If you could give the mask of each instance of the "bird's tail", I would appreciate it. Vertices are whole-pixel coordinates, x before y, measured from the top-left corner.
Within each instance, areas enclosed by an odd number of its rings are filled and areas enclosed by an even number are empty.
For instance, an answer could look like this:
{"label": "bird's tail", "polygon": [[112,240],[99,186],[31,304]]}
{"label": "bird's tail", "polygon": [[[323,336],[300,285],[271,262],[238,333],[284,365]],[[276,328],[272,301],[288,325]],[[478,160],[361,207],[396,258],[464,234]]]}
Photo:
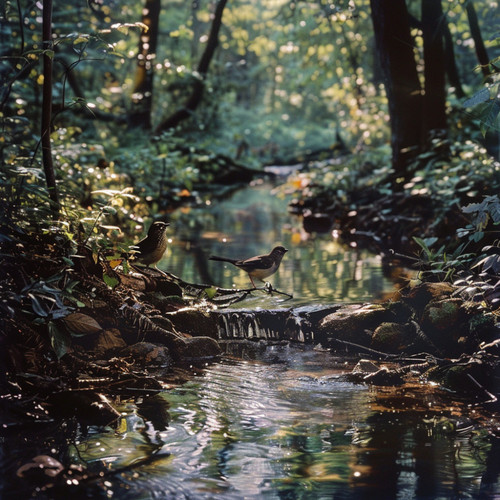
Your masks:
{"label": "bird's tail", "polygon": [[233,264],[239,260],[235,259],[234,259],[223,257],[213,255],[209,257],[209,260],[219,261],[232,263]]}

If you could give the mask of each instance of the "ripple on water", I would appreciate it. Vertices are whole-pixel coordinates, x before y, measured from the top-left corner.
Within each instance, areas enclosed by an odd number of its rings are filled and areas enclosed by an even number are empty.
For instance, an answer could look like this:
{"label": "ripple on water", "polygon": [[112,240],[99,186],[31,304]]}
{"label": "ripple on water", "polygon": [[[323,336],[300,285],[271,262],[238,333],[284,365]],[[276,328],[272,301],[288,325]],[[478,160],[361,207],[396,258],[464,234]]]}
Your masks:
{"label": "ripple on water", "polygon": [[137,463],[146,458],[151,460],[119,476],[113,486],[118,498],[260,499],[295,498],[342,498],[350,500],[367,496],[378,498],[450,498],[454,491],[466,492],[464,496],[473,497],[478,490],[489,447],[478,450],[470,436],[443,433],[437,416],[384,408],[377,391],[336,378],[339,373],[337,361],[325,352],[274,346],[263,357],[274,362],[227,359],[212,365],[183,385],[158,396],[167,406],[168,421],[165,425],[143,415],[140,403],[125,405],[127,429],[121,433],[96,434],[89,437],[79,451],[83,459],[87,449],[94,459],[109,457],[116,461],[109,466]]}

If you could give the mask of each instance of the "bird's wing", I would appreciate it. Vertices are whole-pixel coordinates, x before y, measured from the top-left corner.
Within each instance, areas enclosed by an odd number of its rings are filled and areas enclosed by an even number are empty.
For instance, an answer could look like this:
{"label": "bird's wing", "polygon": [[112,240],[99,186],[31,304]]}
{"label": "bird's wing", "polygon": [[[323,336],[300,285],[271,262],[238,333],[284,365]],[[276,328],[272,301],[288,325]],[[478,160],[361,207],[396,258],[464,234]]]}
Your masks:
{"label": "bird's wing", "polygon": [[267,269],[273,267],[274,261],[268,254],[263,256],[258,256],[247,259],[236,263],[237,266],[240,267],[246,271],[249,271],[257,269]]}

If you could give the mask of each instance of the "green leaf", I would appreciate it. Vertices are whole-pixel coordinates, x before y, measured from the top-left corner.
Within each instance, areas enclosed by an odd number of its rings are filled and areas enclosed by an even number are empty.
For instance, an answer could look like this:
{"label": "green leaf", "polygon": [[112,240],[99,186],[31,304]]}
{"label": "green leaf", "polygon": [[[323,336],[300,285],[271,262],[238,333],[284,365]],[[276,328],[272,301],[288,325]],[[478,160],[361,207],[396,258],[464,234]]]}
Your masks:
{"label": "green leaf", "polygon": [[59,359],[63,357],[67,353],[71,351],[71,342],[70,338],[64,331],[60,330],[54,322],[51,321],[47,323],[50,341],[53,349]]}
{"label": "green leaf", "polygon": [[88,39],[89,38],[84,36],[80,36],[74,40],[73,43],[74,45],[82,43],[85,43],[89,41]]}
{"label": "green leaf", "polygon": [[111,288],[115,288],[119,283],[119,280],[106,274],[104,274],[103,277],[104,282]]}
{"label": "green leaf", "polygon": [[467,99],[463,102],[464,107],[469,107],[474,106],[478,104],[486,102],[490,97],[489,90],[486,88],[484,88],[477,92],[471,97]]}
{"label": "green leaf", "polygon": [[433,238],[429,238],[423,239],[417,237],[413,237],[413,239],[422,249],[426,255],[428,260],[432,260],[432,252],[429,248],[439,239],[434,237]]}
{"label": "green leaf", "polygon": [[204,291],[207,296],[209,300],[213,299],[217,292],[217,288],[214,286],[206,288],[205,287]]}

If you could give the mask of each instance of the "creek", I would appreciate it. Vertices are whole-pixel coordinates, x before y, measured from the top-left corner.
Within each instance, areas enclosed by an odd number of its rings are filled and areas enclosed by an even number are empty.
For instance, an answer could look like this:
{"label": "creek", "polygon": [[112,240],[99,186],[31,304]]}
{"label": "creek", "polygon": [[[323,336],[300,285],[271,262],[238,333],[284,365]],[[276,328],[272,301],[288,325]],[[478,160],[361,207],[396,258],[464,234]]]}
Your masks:
{"label": "creek", "polygon": [[[26,432],[21,439],[11,436],[0,443],[2,469],[14,476],[13,456],[17,466],[37,454],[53,453],[64,464],[81,464],[103,478],[73,488],[66,498],[175,499],[398,499],[497,498],[500,493],[499,467],[500,443],[490,437],[474,417],[474,409],[464,412],[464,405],[427,384],[401,388],[371,386],[349,382],[343,375],[354,367],[350,359],[341,359],[316,345],[226,338],[222,343],[226,353],[221,360],[190,371],[182,382],[166,384],[164,391],[111,400],[122,416],[111,425],[103,427],[79,425],[75,420],[47,423],[42,432]],[[206,203],[203,208],[182,208],[172,215],[172,243],[159,266],[189,282],[213,284],[227,288],[247,288],[250,284],[247,275],[230,265],[207,260],[210,253],[241,258],[267,252],[279,242],[289,249],[278,272],[270,278],[275,288],[294,295],[292,300],[258,291],[236,307],[250,309],[318,307],[324,304],[386,300],[407,275],[407,271],[385,264],[381,257],[362,249],[342,245],[333,230],[318,235],[304,232],[301,220],[287,213],[287,198],[274,196],[271,183],[258,182],[218,203]]]}
{"label": "creek", "polygon": [[[344,381],[341,375],[346,369],[345,362],[324,351],[298,347],[261,345],[260,352],[251,359],[228,358],[206,367],[185,383],[154,396],[121,401],[122,419],[115,431],[94,430],[68,450],[72,461],[88,463],[98,461],[113,469],[137,463],[133,469],[103,481],[101,486],[108,496],[126,499],[172,498],[179,499],[248,499],[471,498],[494,498],[490,494],[499,492],[497,459],[499,442],[489,443],[486,433],[479,432],[471,420],[459,416],[458,406],[441,404],[436,395],[421,387],[377,390]],[[148,457],[154,461],[140,465]]]}
{"label": "creek", "polygon": [[158,267],[174,274],[189,282],[210,284],[226,288],[247,288],[251,286],[247,275],[230,264],[211,261],[207,258],[213,254],[236,258],[245,258],[269,252],[277,244],[284,245],[288,250],[277,273],[269,278],[274,287],[293,296],[294,300],[285,302],[278,296],[265,300],[265,294],[256,294],[245,302],[245,307],[269,307],[347,302],[377,301],[385,299],[394,293],[395,285],[403,285],[406,278],[410,275],[407,270],[385,263],[381,256],[364,249],[341,243],[335,228],[319,232],[308,233],[304,230],[301,218],[290,214],[287,209],[290,197],[284,194],[276,184],[261,180],[246,188],[237,191],[221,201],[181,209],[172,214],[171,241],[170,247]]}

